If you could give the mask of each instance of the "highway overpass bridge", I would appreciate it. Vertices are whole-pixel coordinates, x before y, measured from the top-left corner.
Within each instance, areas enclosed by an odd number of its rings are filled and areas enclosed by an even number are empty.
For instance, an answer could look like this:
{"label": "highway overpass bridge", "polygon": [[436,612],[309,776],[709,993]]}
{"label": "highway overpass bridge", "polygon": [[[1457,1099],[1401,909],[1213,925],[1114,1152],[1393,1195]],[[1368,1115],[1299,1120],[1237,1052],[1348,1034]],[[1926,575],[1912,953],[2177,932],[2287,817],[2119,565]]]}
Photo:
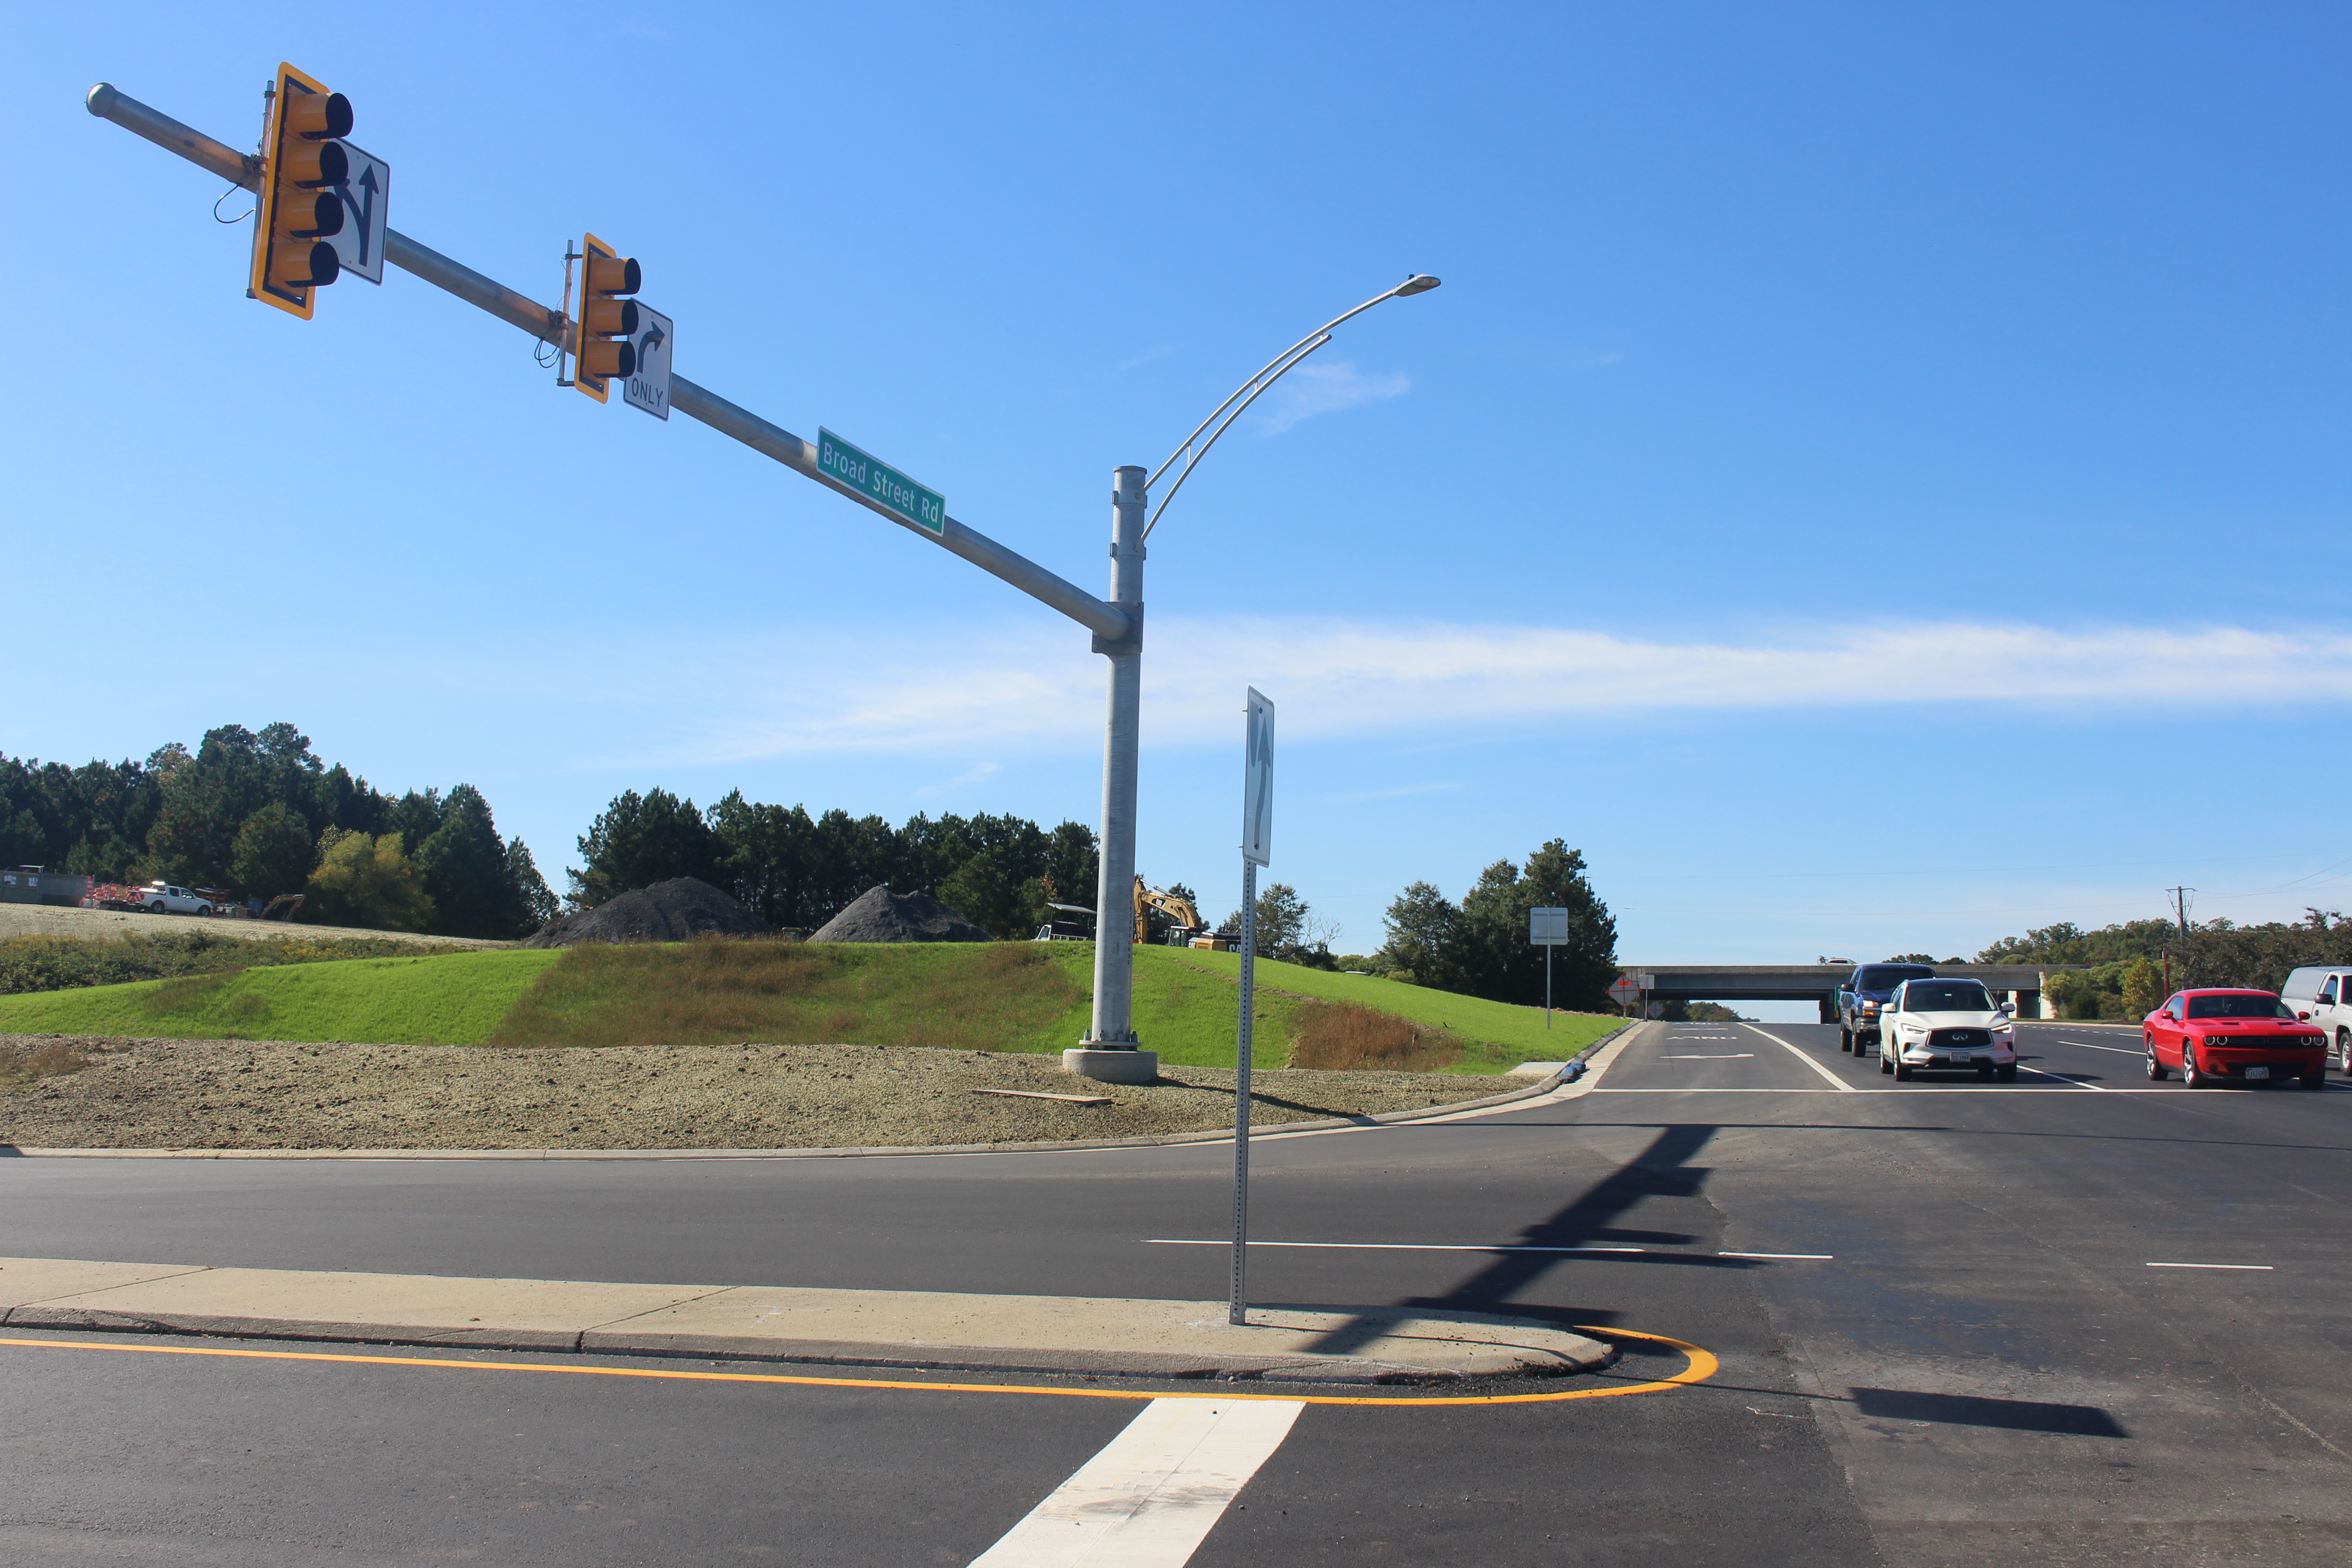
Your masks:
{"label": "highway overpass bridge", "polygon": [[[1695,1001],[1750,1001],[1815,1002],[1822,1023],[1834,1022],[1837,989],[1853,973],[1853,963],[1763,965],[1683,964],[1626,965],[1620,980],[1632,982],[1652,1002]],[[1935,964],[1937,975],[1981,980],[1999,1000],[2009,1000],[2020,1017],[2045,1017],[2042,996],[2046,975],[2082,966],[1975,964]]]}

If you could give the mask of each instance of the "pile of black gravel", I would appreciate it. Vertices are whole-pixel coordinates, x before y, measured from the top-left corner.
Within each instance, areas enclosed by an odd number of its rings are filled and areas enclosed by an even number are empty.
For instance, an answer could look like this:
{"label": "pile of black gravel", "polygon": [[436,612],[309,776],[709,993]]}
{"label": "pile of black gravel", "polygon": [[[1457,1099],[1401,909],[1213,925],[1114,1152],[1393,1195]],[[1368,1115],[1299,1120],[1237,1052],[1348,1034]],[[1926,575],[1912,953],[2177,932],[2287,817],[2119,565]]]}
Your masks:
{"label": "pile of black gravel", "polygon": [[773,930],[763,919],[724,892],[695,878],[677,878],[620,895],[593,909],[566,916],[546,926],[519,945],[529,948],[558,948],[587,943],[677,942],[706,935],[745,936],[772,934]]}
{"label": "pile of black gravel", "polygon": [[989,933],[934,898],[919,893],[898,895],[878,884],[866,891],[808,938],[812,942],[985,942],[993,940]]}

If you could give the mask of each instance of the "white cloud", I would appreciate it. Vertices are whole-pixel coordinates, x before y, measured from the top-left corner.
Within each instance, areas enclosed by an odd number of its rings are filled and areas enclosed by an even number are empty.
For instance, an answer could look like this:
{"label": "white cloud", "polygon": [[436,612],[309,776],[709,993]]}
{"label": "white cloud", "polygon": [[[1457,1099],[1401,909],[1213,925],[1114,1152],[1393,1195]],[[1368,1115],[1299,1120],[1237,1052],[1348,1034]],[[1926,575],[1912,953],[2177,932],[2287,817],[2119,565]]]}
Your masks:
{"label": "white cloud", "polygon": [[[2065,629],[1962,622],[1860,628],[1823,637],[1745,643],[1646,641],[1602,632],[1514,626],[1292,620],[1155,620],[1145,658],[1144,742],[1150,747],[1218,742],[1237,732],[1238,686],[1246,680],[1276,697],[1286,735],[1305,738],[1512,730],[1591,715],[1960,703],[2009,707],[2279,705],[2352,700],[2352,635],[2284,635],[2223,626],[2186,633],[2135,628]],[[1083,751],[1099,744],[1104,668],[1069,634],[995,631],[958,639],[983,656],[829,668],[818,648],[783,665],[713,648],[729,671],[701,711],[681,710],[675,684],[648,685],[642,700],[662,710],[657,729],[679,756],[705,762],[800,754],[1003,754],[1007,748]]]}
{"label": "white cloud", "polygon": [[1410,377],[1402,372],[1376,376],[1360,372],[1352,362],[1304,363],[1289,372],[1266,395],[1259,410],[1252,415],[1264,436],[1276,435],[1316,415],[1351,408],[1368,403],[1403,395],[1410,388]]}

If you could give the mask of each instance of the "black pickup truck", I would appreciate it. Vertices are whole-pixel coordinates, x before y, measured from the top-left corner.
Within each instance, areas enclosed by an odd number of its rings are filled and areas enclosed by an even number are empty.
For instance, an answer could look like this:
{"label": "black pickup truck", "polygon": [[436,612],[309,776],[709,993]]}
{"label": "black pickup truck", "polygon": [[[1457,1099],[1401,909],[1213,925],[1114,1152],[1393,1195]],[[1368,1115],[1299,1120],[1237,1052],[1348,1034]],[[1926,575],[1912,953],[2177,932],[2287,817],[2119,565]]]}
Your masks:
{"label": "black pickup truck", "polygon": [[1896,987],[1910,979],[1935,977],[1936,972],[1931,966],[1913,963],[1883,963],[1858,964],[1839,990],[1837,1007],[1843,1052],[1859,1052],[1865,1044],[1874,1046],[1879,1039],[1879,1013]]}

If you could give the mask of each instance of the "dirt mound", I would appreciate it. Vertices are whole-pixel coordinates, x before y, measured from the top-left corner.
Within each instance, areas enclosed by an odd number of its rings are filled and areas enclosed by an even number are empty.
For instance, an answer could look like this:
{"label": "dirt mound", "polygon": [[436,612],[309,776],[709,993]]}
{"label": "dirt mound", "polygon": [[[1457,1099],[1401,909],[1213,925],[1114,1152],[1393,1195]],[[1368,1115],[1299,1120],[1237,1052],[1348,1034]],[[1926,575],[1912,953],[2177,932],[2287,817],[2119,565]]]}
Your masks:
{"label": "dirt mound", "polygon": [[679,942],[708,934],[736,936],[771,934],[773,928],[730,896],[695,878],[677,878],[625,893],[591,910],[571,914],[547,926],[519,944],[530,948],[557,948],[593,942]]}
{"label": "dirt mound", "polygon": [[874,886],[807,939],[812,942],[985,942],[993,940],[989,933],[939,900],[922,893],[896,895],[884,886]]}

